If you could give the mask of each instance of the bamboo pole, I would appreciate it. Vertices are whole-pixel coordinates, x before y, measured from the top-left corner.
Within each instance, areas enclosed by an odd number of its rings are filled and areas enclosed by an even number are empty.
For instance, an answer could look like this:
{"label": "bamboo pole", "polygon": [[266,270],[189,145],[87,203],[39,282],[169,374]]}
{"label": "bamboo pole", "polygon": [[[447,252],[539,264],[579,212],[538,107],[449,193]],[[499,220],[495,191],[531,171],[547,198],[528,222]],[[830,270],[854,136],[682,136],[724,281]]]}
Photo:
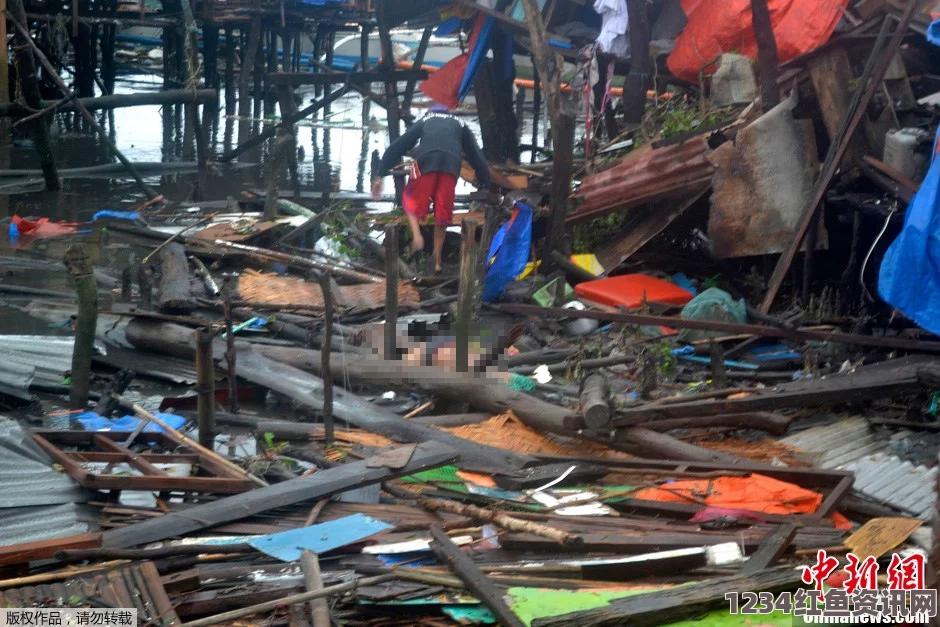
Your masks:
{"label": "bamboo pole", "polygon": [[[324,589],[317,553],[305,549],[301,555],[300,563],[304,576],[305,585],[307,592],[317,592]],[[310,600],[309,604],[313,627],[331,627],[331,621],[329,607],[325,599],[321,598]]]}

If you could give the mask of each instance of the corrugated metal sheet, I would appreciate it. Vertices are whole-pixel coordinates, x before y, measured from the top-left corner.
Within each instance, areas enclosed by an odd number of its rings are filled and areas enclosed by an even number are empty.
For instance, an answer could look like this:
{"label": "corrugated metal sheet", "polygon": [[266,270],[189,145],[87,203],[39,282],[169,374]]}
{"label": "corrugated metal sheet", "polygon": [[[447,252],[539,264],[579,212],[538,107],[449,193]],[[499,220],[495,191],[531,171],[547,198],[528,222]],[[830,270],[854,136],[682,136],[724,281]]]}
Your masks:
{"label": "corrugated metal sheet", "polygon": [[86,502],[88,493],[81,489],[65,474],[55,471],[50,460],[16,422],[0,416],[0,508],[8,508]]}
{"label": "corrugated metal sheet", "polygon": [[938,468],[929,468],[906,461],[892,454],[889,442],[884,436],[872,433],[865,419],[856,418],[840,421],[831,425],[815,427],[786,438],[782,442],[806,452],[815,465],[825,469],[837,469],[850,471],[855,474],[854,490],[871,498],[905,510],[922,519],[929,520],[936,500],[935,490]]}
{"label": "corrugated metal sheet", "polygon": [[569,223],[596,217],[637,204],[680,195],[709,182],[716,167],[707,158],[712,152],[707,143],[707,135],[702,135],[678,144],[656,149],[645,145],[626,156],[620,163],[605,171],[586,177],[574,196],[582,198],[583,202],[568,219]]}
{"label": "corrugated metal sheet", "polygon": [[95,519],[94,511],[78,504],[88,501],[90,493],[82,489],[66,475],[53,469],[49,459],[15,421],[0,416],[0,547],[27,542],[63,537],[88,532]]}
{"label": "corrugated metal sheet", "polygon": [[937,496],[935,490],[939,469],[918,466],[894,456],[883,453],[877,453],[872,455],[868,455],[847,464],[842,467],[855,473],[855,489],[868,496],[906,510],[924,520],[930,520]]}
{"label": "corrugated metal sheet", "polygon": [[66,372],[70,370],[74,340],[70,337],[11,335],[2,335],[0,339],[0,381],[10,386],[25,389],[33,382],[60,383]]}
{"label": "corrugated metal sheet", "polygon": [[835,469],[862,456],[888,450],[888,445],[884,438],[872,433],[867,422],[860,418],[839,421],[830,425],[810,428],[781,440],[782,443],[798,448],[807,453],[808,460],[818,467],[825,469]]}

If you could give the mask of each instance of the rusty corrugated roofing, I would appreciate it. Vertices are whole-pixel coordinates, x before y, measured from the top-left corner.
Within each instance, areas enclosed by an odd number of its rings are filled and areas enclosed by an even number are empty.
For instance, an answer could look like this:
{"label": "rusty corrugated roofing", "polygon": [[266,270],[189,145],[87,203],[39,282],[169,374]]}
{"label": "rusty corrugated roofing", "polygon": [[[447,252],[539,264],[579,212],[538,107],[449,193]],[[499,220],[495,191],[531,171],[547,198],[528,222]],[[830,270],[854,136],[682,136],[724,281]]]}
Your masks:
{"label": "rusty corrugated roofing", "polygon": [[567,220],[571,222],[597,217],[641,203],[683,194],[710,181],[715,168],[708,158],[711,151],[705,134],[677,144],[655,149],[650,146],[644,146],[634,151],[612,168],[585,178],[575,194],[575,198],[582,198],[583,202]]}

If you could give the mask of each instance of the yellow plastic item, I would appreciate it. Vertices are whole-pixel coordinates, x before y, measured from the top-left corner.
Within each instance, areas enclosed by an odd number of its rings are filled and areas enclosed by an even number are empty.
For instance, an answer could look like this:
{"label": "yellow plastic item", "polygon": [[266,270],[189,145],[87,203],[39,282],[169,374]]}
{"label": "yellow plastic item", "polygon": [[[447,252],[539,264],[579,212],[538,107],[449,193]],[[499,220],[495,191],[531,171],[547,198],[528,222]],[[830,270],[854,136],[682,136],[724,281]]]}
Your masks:
{"label": "yellow plastic item", "polygon": [[604,274],[605,270],[597,258],[595,254],[578,254],[576,255],[572,255],[570,259],[573,263],[599,277]]}
{"label": "yellow plastic item", "polygon": [[[605,271],[594,254],[577,254],[571,256],[570,259],[573,263],[599,277],[603,275]],[[540,261],[528,263],[522,273],[515,280],[521,280],[533,274],[539,267]]]}

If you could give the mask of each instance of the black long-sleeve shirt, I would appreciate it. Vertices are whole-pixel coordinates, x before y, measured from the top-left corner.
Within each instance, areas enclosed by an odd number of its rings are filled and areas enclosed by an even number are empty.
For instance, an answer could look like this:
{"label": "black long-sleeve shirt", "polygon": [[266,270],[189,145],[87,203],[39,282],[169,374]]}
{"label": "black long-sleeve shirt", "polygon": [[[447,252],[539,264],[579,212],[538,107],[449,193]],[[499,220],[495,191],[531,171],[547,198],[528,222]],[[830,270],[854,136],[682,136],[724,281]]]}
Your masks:
{"label": "black long-sleeve shirt", "polygon": [[470,129],[452,115],[431,113],[414,123],[406,132],[389,146],[381,161],[378,176],[386,176],[393,167],[400,162],[403,156],[417,145],[414,153],[420,173],[439,172],[447,172],[459,177],[464,157],[475,171],[479,185],[484,188],[489,185],[490,180],[487,162]]}

